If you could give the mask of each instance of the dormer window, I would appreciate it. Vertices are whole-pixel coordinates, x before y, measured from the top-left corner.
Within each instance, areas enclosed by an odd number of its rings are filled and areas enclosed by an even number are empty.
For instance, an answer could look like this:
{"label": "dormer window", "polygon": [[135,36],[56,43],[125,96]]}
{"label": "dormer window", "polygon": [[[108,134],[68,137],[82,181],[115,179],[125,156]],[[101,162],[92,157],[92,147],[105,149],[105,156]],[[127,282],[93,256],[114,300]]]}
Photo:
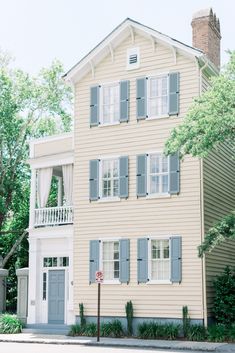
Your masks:
{"label": "dormer window", "polygon": [[139,68],[140,61],[139,48],[132,48],[127,50],[127,70],[130,70]]}

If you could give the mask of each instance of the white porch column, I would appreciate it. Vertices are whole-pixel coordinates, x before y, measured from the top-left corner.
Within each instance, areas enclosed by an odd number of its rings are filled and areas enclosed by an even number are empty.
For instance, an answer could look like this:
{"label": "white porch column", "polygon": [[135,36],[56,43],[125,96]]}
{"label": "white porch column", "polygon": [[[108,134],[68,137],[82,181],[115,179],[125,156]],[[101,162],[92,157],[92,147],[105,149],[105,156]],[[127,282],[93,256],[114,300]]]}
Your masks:
{"label": "white porch column", "polygon": [[8,270],[4,269],[1,268],[0,271],[0,313],[4,311],[5,311],[6,307],[6,278],[8,275]]}
{"label": "white porch column", "polygon": [[29,237],[29,269],[28,296],[28,314],[27,323],[32,324],[37,322],[37,314],[36,310],[38,297],[39,296],[38,289],[38,279],[39,273],[40,271],[38,269],[39,263],[40,241],[36,239],[33,239]]}
{"label": "white porch column", "polygon": [[58,206],[62,206],[62,195],[63,197],[62,192],[63,191],[62,184],[62,177],[57,177],[58,179],[58,194],[57,198],[58,196],[57,200],[58,200],[57,202]]}
{"label": "white porch column", "polygon": [[30,198],[30,210],[29,229],[32,229],[34,226],[34,222],[36,202],[36,169],[34,168],[32,169],[31,170],[31,181]]}

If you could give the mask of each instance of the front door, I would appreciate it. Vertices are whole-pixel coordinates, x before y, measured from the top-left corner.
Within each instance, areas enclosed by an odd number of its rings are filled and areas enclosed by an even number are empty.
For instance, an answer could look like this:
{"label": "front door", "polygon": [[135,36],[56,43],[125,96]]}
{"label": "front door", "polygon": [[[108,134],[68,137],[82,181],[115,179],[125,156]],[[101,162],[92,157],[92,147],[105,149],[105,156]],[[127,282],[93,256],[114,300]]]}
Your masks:
{"label": "front door", "polygon": [[65,295],[65,271],[63,270],[49,270],[49,281],[48,286],[49,284],[48,293],[48,323],[63,324],[64,324],[64,317]]}

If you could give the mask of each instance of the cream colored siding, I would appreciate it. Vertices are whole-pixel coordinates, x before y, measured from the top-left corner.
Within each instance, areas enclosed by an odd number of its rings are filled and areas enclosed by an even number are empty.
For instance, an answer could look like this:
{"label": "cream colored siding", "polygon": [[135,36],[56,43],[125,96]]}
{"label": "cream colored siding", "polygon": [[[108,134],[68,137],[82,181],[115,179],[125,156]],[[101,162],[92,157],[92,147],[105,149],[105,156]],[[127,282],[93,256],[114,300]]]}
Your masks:
{"label": "cream colored siding", "polygon": [[36,158],[44,156],[56,155],[57,154],[71,151],[73,148],[73,139],[70,135],[69,137],[61,137],[58,139],[54,139],[46,141],[38,142],[34,145],[34,158]]}
{"label": "cream colored siding", "polygon": [[[204,212],[205,232],[226,214],[235,209],[235,164],[232,158],[231,148],[227,145],[224,145],[223,148],[216,152],[211,153],[207,159],[206,158],[203,164],[204,198]],[[213,291],[212,282],[216,275],[217,275],[223,270],[226,265],[235,265],[235,241],[229,241],[214,249],[212,253],[206,255],[206,268],[208,315],[211,316],[211,310],[213,302]]]}
{"label": "cream colored siding", "polygon": [[[154,199],[136,198],[136,155],[152,151],[162,151],[166,140],[172,128],[181,122],[194,96],[199,94],[198,70],[194,60],[189,60],[178,54],[176,66],[171,50],[158,44],[155,52],[150,39],[135,35],[135,41],[133,45],[130,37],[115,50],[113,63],[110,55],[95,68],[95,79],[90,73],[76,85],[75,126],[75,188],[75,192],[74,283],[75,313],[79,315],[79,303],[84,302],[86,315],[96,315],[97,285],[89,285],[89,240],[104,238],[129,238],[131,251],[130,266],[130,284],[108,285],[102,285],[102,301],[101,314],[105,316],[125,316],[125,303],[132,299],[136,317],[181,318],[182,305],[188,305],[191,318],[203,318],[201,261],[197,255],[197,247],[201,240],[200,197],[200,169],[198,160],[187,156],[181,164],[180,187],[180,195],[171,197]],[[182,235],[183,257],[183,266],[182,283],[166,285],[137,284],[137,237],[174,235]],[[180,117],[176,117],[136,122],[136,78],[170,71],[180,72]],[[89,202],[89,160],[109,156],[129,156],[129,199],[117,202]],[[120,80],[130,80],[130,121],[115,126],[97,127],[89,128],[89,122],[90,86]],[[140,48],[140,68],[136,70],[126,71],[126,55],[127,49],[134,46]]]}

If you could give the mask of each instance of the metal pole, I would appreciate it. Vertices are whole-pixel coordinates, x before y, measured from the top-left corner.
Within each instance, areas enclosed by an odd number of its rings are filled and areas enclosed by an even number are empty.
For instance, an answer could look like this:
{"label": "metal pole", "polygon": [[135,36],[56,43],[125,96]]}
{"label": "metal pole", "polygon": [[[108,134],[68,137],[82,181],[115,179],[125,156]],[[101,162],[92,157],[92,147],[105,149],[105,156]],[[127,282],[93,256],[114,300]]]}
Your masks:
{"label": "metal pole", "polygon": [[98,283],[98,304],[97,319],[97,342],[101,341],[100,340],[100,291],[101,285],[102,284]]}

